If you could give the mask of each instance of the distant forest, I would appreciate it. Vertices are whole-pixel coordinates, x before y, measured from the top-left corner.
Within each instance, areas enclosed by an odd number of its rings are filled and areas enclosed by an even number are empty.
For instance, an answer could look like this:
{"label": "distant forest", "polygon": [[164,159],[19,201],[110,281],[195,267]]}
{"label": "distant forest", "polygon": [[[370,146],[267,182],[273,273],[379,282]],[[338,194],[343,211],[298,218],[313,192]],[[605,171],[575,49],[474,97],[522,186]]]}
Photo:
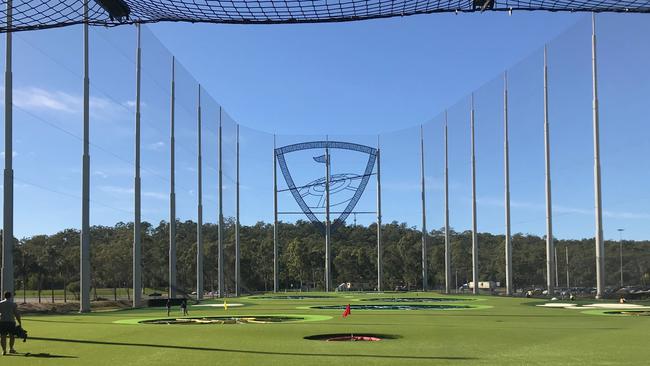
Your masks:
{"label": "distant forest", "polygon": [[[79,230],[68,229],[52,235],[39,235],[18,240],[15,246],[16,289],[22,289],[22,281],[29,290],[66,289],[76,295],[79,287]],[[322,290],[324,273],[324,238],[314,225],[306,221],[279,224],[280,284],[281,289],[299,289],[301,285]],[[118,223],[114,227],[96,226],[91,227],[91,252],[92,284],[94,288],[131,288],[133,223]],[[353,282],[372,290],[376,285],[376,225],[364,226],[340,226],[332,236],[333,260],[333,283]],[[382,226],[384,255],[384,289],[402,285],[413,289],[421,287],[421,231],[404,223],[393,222]],[[273,290],[273,225],[260,222],[254,225],[240,227],[242,288],[246,292]],[[513,236],[514,285],[518,289],[545,287],[545,238],[533,235],[517,234]],[[169,223],[162,221],[156,226],[146,222],[142,224],[143,268],[144,287],[165,291],[167,284]],[[595,287],[595,251],[593,238],[579,240],[556,240],[559,286],[566,287],[566,248],[568,248],[570,287]],[[187,294],[195,290],[196,240],[196,222],[177,222],[178,287]],[[479,280],[505,282],[504,236],[479,233]],[[626,285],[650,285],[650,241],[623,241],[624,280]],[[471,232],[451,232],[452,287],[471,281]],[[432,230],[428,239],[429,283],[431,288],[444,288],[444,230]],[[217,224],[205,224],[203,228],[204,246],[204,280],[206,291],[217,290]],[[234,222],[228,219],[224,225],[225,279],[227,292],[234,292]],[[606,284],[611,288],[619,285],[619,242],[606,241]]]}

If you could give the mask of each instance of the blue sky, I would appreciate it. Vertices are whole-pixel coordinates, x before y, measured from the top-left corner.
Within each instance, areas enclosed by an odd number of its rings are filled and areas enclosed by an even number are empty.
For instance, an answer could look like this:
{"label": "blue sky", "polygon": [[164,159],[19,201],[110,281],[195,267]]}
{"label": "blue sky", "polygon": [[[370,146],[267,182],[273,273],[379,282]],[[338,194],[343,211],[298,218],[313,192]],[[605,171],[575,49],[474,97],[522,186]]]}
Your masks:
{"label": "blue sky", "polygon": [[[448,108],[450,152],[451,226],[460,231],[470,228],[469,94],[475,91],[479,231],[503,232],[502,72],[509,69],[510,106],[512,219],[514,232],[544,234],[544,206],[542,45],[549,43],[549,80],[555,232],[561,238],[593,237],[593,151],[591,129],[591,58],[589,17],[582,14],[519,13],[507,14],[445,14],[334,24],[263,26],[156,24],[143,31],[143,88],[142,106],[143,219],[156,223],[167,218],[169,187],[169,91],[172,54],[176,55],[176,171],[178,218],[196,219],[196,111],[199,79],[202,87],[205,221],[214,222],[217,216],[217,126],[220,105],[224,106],[224,205],[226,216],[234,216],[235,144],[236,123],[241,123],[242,222],[272,221],[272,133],[277,133],[277,145],[328,138],[376,146],[378,137],[381,147],[384,221],[401,221],[420,226],[419,175],[419,124],[424,124],[428,228],[442,227],[442,112]],[[81,101],[81,28],[69,28],[17,34],[15,38],[14,69],[16,212],[16,235],[20,237],[80,226]],[[648,239],[649,200],[642,183],[649,179],[647,101],[650,90],[650,48],[643,36],[650,26],[641,15],[607,15],[599,17],[599,56],[605,233],[607,238],[618,239],[617,228],[625,228],[625,238]],[[132,219],[135,28],[91,29],[92,189],[91,223],[107,225]],[[374,211],[376,188],[372,180],[357,208],[362,211]],[[334,158],[335,173],[357,172],[347,157]],[[305,182],[319,178],[318,162],[303,170]],[[291,196],[281,194],[281,209],[295,209]],[[372,222],[373,215],[359,215],[358,223]]]}

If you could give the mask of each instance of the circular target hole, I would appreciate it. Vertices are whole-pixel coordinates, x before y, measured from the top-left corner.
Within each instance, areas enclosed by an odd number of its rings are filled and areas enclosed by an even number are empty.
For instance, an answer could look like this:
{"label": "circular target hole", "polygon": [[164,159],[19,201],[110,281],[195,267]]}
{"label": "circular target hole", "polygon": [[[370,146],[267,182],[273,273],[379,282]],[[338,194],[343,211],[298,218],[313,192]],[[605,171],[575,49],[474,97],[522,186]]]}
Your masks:
{"label": "circular target hole", "polygon": [[[364,305],[356,305],[350,305],[351,311],[360,310],[445,310],[468,309],[475,307],[468,305],[435,304],[426,305],[424,304],[419,304],[379,305],[370,305],[372,304]],[[346,305],[323,305],[321,306],[312,306],[313,309],[334,310],[342,310],[346,309]]]}
{"label": "circular target hole", "polygon": [[428,302],[450,302],[469,301],[473,301],[474,299],[450,298],[445,298],[423,297],[416,297],[414,298],[373,298],[363,299],[360,301],[365,301],[388,302],[407,303]]}
{"label": "circular target hole", "polygon": [[304,320],[304,318],[298,317],[268,316],[221,316],[219,317],[203,317],[181,318],[169,318],[145,320],[139,322],[142,324],[173,325],[186,325],[233,324],[267,324],[289,322],[294,322]]}
{"label": "circular target hole", "polygon": [[650,316],[650,311],[638,310],[625,310],[623,311],[609,311],[604,313],[607,314],[614,315],[629,316]]}
{"label": "circular target hole", "polygon": [[382,334],[364,333],[337,333],[333,334],[322,334],[307,336],[303,338],[307,340],[312,340],[334,342],[374,342],[378,341],[396,339],[400,337],[393,335]]}

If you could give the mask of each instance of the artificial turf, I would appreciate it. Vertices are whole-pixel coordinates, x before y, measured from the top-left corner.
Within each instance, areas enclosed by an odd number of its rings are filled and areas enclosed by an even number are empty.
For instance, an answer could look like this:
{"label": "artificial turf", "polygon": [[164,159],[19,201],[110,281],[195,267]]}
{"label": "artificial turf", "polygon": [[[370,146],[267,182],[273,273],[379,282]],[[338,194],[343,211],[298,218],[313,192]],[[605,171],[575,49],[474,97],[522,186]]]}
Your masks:
{"label": "artificial turf", "polygon": [[[448,303],[476,306],[472,309],[448,310],[353,310],[349,317],[343,318],[340,310],[311,309],[316,305],[370,304],[362,299],[377,297],[445,297],[434,293],[385,294],[380,295],[364,294],[343,294],[328,298],[288,299],[271,299],[256,297],[229,298],[228,303],[244,303],[245,307],[213,308],[189,306],[190,316],[259,315],[322,315],[324,319],[292,323],[250,324],[157,325],[136,323],[128,320],[167,318],[164,308],[149,308],[57,316],[25,316],[23,323],[31,338],[27,343],[17,342],[16,347],[20,354],[1,358],[3,365],[228,365],[512,365],[645,365],[650,363],[650,316],[604,316],[578,310],[543,308],[532,305],[543,302],[538,299],[509,298],[463,295],[452,296],[469,300]],[[397,338],[376,342],[330,342],[306,340],[305,336],[331,333],[371,333],[393,335]],[[378,301],[377,304],[396,305],[396,303]],[[218,300],[208,300],[203,303],[222,302]],[[181,316],[176,307],[174,316]]]}

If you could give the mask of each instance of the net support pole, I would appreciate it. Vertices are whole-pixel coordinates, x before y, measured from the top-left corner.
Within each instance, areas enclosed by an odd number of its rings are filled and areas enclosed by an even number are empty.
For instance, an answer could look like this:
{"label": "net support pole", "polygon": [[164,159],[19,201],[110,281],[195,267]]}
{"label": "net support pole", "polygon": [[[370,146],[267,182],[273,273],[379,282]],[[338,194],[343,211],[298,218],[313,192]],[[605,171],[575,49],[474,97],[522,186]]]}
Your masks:
{"label": "net support pole", "polygon": [[[12,33],[9,31],[5,32],[6,40],[5,85],[4,115],[5,141],[3,200],[3,218],[1,292],[3,294],[8,291],[14,293],[14,273],[13,252],[14,242],[13,233],[14,219],[13,204],[14,199],[13,190],[14,186],[13,173],[13,100],[12,65]],[[13,0],[7,0],[6,7],[6,21],[8,30],[12,28],[13,6]]]}
{"label": "net support pole", "polygon": [[196,300],[203,300],[204,288],[203,275],[204,271],[203,260],[203,234],[202,230],[203,226],[203,203],[202,166],[202,117],[201,94],[201,86],[199,83],[198,90],[197,121],[197,233],[196,264]]}
{"label": "net support pole", "polygon": [[225,297],[224,258],[224,226],[223,203],[223,147],[222,132],[223,110],[220,106],[219,113],[218,150],[218,204],[219,202],[218,209],[218,287],[219,297]]}
{"label": "net support pole", "polygon": [[448,156],[448,132],[447,111],[445,111],[444,140],[444,147],[445,151],[444,160],[444,198],[445,212],[444,216],[445,228],[444,239],[445,247],[444,251],[445,259],[445,292],[449,295],[451,284],[451,258],[450,237],[449,214],[449,197]]}
{"label": "net support pole", "polygon": [[509,152],[509,132],[508,99],[508,86],[507,71],[504,74],[504,178],[505,214],[505,251],[506,291],[506,295],[512,295],[513,291],[512,284],[513,280],[512,267],[511,215],[510,204],[510,175]]}
{"label": "net support pole", "polygon": [[168,281],[169,283],[168,298],[176,298],[176,290],[177,286],[176,281],[176,219],[175,180],[175,57],[172,55],[171,99],[170,132],[170,196],[169,227],[169,270],[169,277]]}
{"label": "net support pole", "polygon": [[330,210],[330,160],[329,149],[327,146],[325,150],[326,173],[325,186],[326,204],[325,235],[325,291],[329,293],[332,289],[331,256],[331,233]]}
{"label": "net support pole", "polygon": [[82,215],[80,249],[80,312],[90,312],[90,225],[89,221],[90,201],[90,167],[89,144],[89,121],[90,117],[89,98],[89,51],[88,6],[88,0],[84,0],[83,48],[83,145],[82,168]]}
{"label": "net support pole", "polygon": [[276,137],[274,134],[273,141],[273,189],[274,195],[273,199],[274,205],[274,214],[273,237],[273,291],[278,293],[279,289],[279,270],[278,259],[279,261],[278,252],[278,200],[277,177],[277,164],[276,141]]}
{"label": "net support pole", "polygon": [[423,126],[420,124],[420,163],[421,167],[420,171],[421,175],[421,208],[422,224],[421,251],[422,259],[421,257],[422,275],[422,287],[423,291],[428,291],[427,251],[427,235],[428,237],[426,226],[426,191],[425,170]]}
{"label": "net support pole", "polygon": [[478,248],[477,225],[476,178],[475,142],[475,119],[474,100],[474,96],[472,93],[471,100],[470,122],[471,138],[471,171],[472,193],[472,269],[473,291],[474,295],[479,293],[478,284]]}
{"label": "net support pole", "polygon": [[377,291],[382,292],[383,267],[382,263],[383,259],[382,236],[382,222],[381,199],[381,174],[380,153],[379,138],[378,136],[376,161],[377,163],[377,174],[376,178],[377,188],[377,195],[376,199],[377,207],[377,218],[376,216],[377,224]]}
{"label": "net support pole", "polygon": [[553,225],[552,206],[551,165],[550,146],[550,142],[548,90],[548,60],[547,45],[544,48],[544,132],[545,154],[545,178],[546,212],[546,249],[547,281],[547,289],[552,296],[554,290],[553,285],[554,256],[552,256],[554,249]]}
{"label": "net support pole", "polygon": [[141,304],[142,290],[142,268],[141,253],[142,249],[141,244],[141,178],[140,174],[141,154],[141,28],[140,24],[136,24],[136,90],[135,113],[135,155],[134,200],[134,226],[133,249],[133,277],[132,282],[133,294],[133,308],[137,307]]}
{"label": "net support pole", "polygon": [[603,225],[602,218],[602,202],[601,179],[600,149],[599,126],[598,86],[597,81],[597,65],[596,34],[596,18],[595,13],[592,13],[592,69],[593,113],[593,130],[594,152],[594,182],[595,204],[595,221],[596,231],[595,236],[596,258],[596,281],[597,289],[596,298],[602,298],[604,293],[605,277],[604,252]]}
{"label": "net support pole", "polygon": [[241,280],[240,257],[240,142],[239,137],[240,135],[239,124],[237,124],[236,137],[236,210],[235,233],[235,296],[241,296]]}

